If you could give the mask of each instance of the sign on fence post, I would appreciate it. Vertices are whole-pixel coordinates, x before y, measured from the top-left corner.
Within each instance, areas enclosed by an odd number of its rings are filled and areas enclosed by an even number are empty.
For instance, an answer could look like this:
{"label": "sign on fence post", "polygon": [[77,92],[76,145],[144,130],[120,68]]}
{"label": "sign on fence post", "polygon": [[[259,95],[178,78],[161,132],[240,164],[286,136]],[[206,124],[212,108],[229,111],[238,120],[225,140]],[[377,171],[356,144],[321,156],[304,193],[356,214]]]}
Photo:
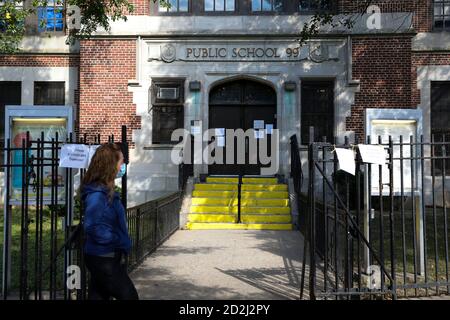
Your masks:
{"label": "sign on fence post", "polygon": [[356,169],[356,165],[353,150],[346,149],[342,148],[337,148],[335,149],[339,163],[339,169],[347,172],[353,175],[355,175]]}
{"label": "sign on fence post", "polygon": [[[378,166],[373,166],[371,176],[371,184],[365,192],[376,196],[381,194],[388,195],[390,191],[387,187],[385,192],[379,190],[379,180],[393,189],[394,197],[402,194],[413,194],[413,200],[416,204],[416,211],[415,224],[417,244],[416,251],[416,256],[418,260],[418,274],[423,273],[425,264],[424,256],[425,252],[424,243],[423,205],[422,190],[423,187],[419,178],[423,169],[419,164],[418,156],[421,156],[419,147],[409,144],[410,138],[417,139],[422,135],[423,121],[422,111],[419,109],[403,109],[399,108],[389,109],[368,109],[365,110],[365,130],[366,136],[370,136],[371,143],[378,144],[380,138],[382,144],[387,144],[390,136],[393,142],[393,159],[399,159],[401,157],[409,161],[403,161],[402,167],[399,160],[393,160],[393,168],[388,168],[385,164],[382,168],[382,176],[379,178],[379,173]],[[401,150],[399,144],[400,136],[404,137],[403,141],[407,144]],[[389,170],[393,170],[393,181],[389,181]],[[412,161],[416,170],[413,171]],[[371,215],[367,211],[365,215]],[[415,182],[414,186],[411,181]]]}
{"label": "sign on fence post", "polygon": [[95,145],[73,144],[66,144],[61,147],[61,152],[59,166],[63,168],[86,169],[89,167],[91,160],[97,149],[101,145]]}
{"label": "sign on fence post", "polygon": [[82,169],[86,168],[89,158],[90,150],[89,146],[81,144],[66,144],[61,147],[60,163],[59,164],[60,167],[69,168],[75,168]]}

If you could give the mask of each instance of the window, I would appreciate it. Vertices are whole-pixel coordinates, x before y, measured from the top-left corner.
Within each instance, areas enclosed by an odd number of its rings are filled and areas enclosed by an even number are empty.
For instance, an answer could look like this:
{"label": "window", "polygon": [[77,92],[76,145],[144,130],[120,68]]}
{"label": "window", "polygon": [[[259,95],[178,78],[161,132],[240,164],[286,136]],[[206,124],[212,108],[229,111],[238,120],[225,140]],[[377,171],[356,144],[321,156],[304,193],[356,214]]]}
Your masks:
{"label": "window", "polygon": [[283,7],[282,2],[284,1],[280,0],[252,0],[252,12],[267,12],[278,11],[276,12],[282,11]]}
{"label": "window", "polygon": [[204,0],[204,6],[205,12],[222,12],[226,11],[230,12],[235,11],[235,0]]}
{"label": "window", "polygon": [[153,106],[153,131],[152,140],[154,144],[175,144],[179,142],[175,141],[171,141],[171,136],[174,130],[185,127],[183,126],[184,119],[183,106],[170,106],[166,107],[158,106]]}
{"label": "window", "polygon": [[301,138],[302,144],[309,144],[309,127],[313,125],[315,134],[314,141],[322,141],[323,137],[326,137],[329,142],[334,141],[334,85],[333,81],[315,82],[302,82],[301,95]]}
{"label": "window", "polygon": [[65,105],[65,82],[34,82],[34,105]]}
{"label": "window", "polygon": [[60,0],[49,0],[46,7],[39,7],[37,11],[38,19],[38,32],[55,32],[64,30],[64,1]]}
{"label": "window", "polygon": [[151,90],[152,112],[153,117],[152,142],[154,144],[175,144],[179,142],[175,141],[171,141],[171,136],[174,130],[184,127],[184,79],[152,79],[153,82]]}
{"label": "window", "polygon": [[437,30],[445,30],[450,31],[450,0],[434,0],[434,28]]}
{"label": "window", "polygon": [[330,0],[300,0],[299,9],[300,12],[309,11],[314,11],[312,12],[321,11],[328,11],[332,10],[332,1]]}
{"label": "window", "polygon": [[5,126],[5,105],[21,105],[21,82],[9,82],[11,81],[6,82],[0,81],[0,160],[3,164],[3,153],[5,141],[4,142],[5,136],[4,138]]}
{"label": "window", "polygon": [[189,0],[167,0],[169,1],[165,1],[170,5],[170,8],[164,7],[159,6],[159,12],[167,12],[171,13],[184,12],[189,12]]}
{"label": "window", "polygon": [[[431,89],[431,110],[430,114],[431,120],[431,133],[434,137],[434,142],[441,142],[445,139],[446,142],[450,142],[450,82],[432,82]],[[446,149],[442,151],[442,145],[436,145],[434,149],[434,155],[438,157],[443,157],[443,151],[446,153],[446,157],[450,156],[450,146],[446,145]],[[435,174],[442,174],[443,166],[443,160],[435,160]],[[450,176],[450,158],[445,159],[445,174]]]}

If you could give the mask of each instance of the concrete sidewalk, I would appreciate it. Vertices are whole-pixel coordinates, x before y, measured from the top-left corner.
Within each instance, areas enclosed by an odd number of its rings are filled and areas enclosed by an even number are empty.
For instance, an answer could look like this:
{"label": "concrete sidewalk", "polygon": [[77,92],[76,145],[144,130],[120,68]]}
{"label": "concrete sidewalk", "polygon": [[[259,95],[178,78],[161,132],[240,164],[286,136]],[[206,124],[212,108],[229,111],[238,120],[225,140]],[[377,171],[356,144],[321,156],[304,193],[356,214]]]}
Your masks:
{"label": "concrete sidewalk", "polygon": [[173,235],[135,271],[131,275],[141,299],[187,299],[298,299],[301,275],[301,262],[303,246],[303,239],[299,231],[270,231],[204,230],[194,231],[180,230]]}

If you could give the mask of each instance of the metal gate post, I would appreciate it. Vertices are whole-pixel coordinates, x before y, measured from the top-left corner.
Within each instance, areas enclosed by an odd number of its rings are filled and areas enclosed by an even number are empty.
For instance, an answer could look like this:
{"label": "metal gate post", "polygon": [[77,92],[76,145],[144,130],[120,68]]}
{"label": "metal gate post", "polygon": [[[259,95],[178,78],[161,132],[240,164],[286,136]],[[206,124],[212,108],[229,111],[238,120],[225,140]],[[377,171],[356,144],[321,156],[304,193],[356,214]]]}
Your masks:
{"label": "metal gate post", "polygon": [[309,164],[309,206],[309,235],[308,239],[309,243],[310,265],[309,284],[309,288],[310,300],[316,300],[315,292],[316,286],[316,277],[315,254],[315,191],[315,173],[316,147],[313,142],[314,136],[314,128],[310,127],[309,133],[310,131],[309,158],[308,160]]}
{"label": "metal gate post", "polygon": [[416,233],[417,244],[416,253],[416,258],[418,262],[417,271],[418,275],[423,276],[425,271],[425,259],[424,232],[424,228],[423,217],[425,213],[424,199],[421,194],[418,194],[413,201],[416,201],[416,209],[417,207],[415,219]]}
{"label": "metal gate post", "polygon": [[[11,283],[11,254],[12,232],[12,208],[9,204],[9,199],[7,200],[5,200],[4,211],[4,226],[3,260],[3,268],[2,291],[3,299],[6,300]],[[9,167],[6,167],[6,170],[9,170]],[[9,194],[7,192],[7,197],[9,198]]]}
{"label": "metal gate post", "polygon": [[[370,243],[370,232],[369,228],[370,212],[371,209],[369,203],[370,205],[369,199],[371,190],[369,184],[369,165],[364,164],[364,201],[364,205],[363,228],[364,236]],[[365,243],[363,246],[363,267],[367,275],[371,274],[370,273],[370,252],[368,247]]]}
{"label": "metal gate post", "polygon": [[9,137],[6,142],[6,146],[4,154],[5,162],[5,188],[4,192],[5,196],[4,201],[4,231],[3,254],[3,261],[2,272],[3,270],[2,289],[3,299],[6,300],[10,286],[11,280],[11,254],[12,232],[12,208],[9,203],[10,197],[10,183],[11,174],[12,170],[10,170],[11,163],[10,162],[11,156],[10,158],[11,146]]}
{"label": "metal gate post", "polygon": [[392,279],[391,286],[393,292],[392,296],[393,300],[397,299],[396,283],[395,260],[395,252],[394,245],[395,240],[394,213],[394,181],[394,152],[393,141],[392,136],[389,136],[389,179],[390,187],[389,185],[390,209],[389,215],[390,223],[390,249],[391,271],[391,275]]}
{"label": "metal gate post", "polygon": [[415,218],[416,236],[417,242],[416,255],[418,263],[418,268],[417,273],[420,275],[424,275],[425,271],[425,256],[424,233],[424,215],[426,214],[425,205],[424,177],[425,173],[425,162],[424,145],[423,136],[421,136],[420,141],[420,149],[415,152],[419,153],[420,167],[416,164],[416,168],[420,168],[418,174],[419,172],[419,178],[417,179],[419,187],[418,189],[417,196],[413,201],[417,201],[416,204],[416,214]]}
{"label": "metal gate post", "polygon": [[[371,209],[371,199],[370,199],[372,191],[371,184],[371,179],[370,175],[372,174],[371,167],[371,165],[366,163],[364,166],[364,207],[363,228],[364,236],[370,244],[370,231]],[[363,266],[366,274],[368,275],[372,272],[371,268],[370,251],[369,247],[365,243],[363,246]],[[371,144],[371,137],[367,136],[366,144]],[[359,151],[358,149],[358,159],[362,162]],[[367,283],[368,287],[370,287],[370,283]]]}

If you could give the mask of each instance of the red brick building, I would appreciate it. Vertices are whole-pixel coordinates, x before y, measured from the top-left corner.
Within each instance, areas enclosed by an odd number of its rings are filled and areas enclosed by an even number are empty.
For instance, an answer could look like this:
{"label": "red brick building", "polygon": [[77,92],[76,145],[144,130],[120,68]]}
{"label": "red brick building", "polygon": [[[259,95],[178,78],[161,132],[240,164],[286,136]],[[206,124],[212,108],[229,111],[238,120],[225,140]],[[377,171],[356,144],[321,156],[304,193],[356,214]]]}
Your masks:
{"label": "red brick building", "polygon": [[[120,134],[121,125],[127,125],[129,140],[133,146],[129,169],[130,189],[134,190],[135,202],[140,202],[176,189],[178,180],[178,166],[171,161],[173,142],[169,140],[173,130],[180,127],[190,130],[192,125],[201,121],[204,128],[246,128],[258,120],[279,129],[279,174],[289,176],[289,137],[296,133],[303,142],[308,141],[308,126],[315,125],[317,138],[324,136],[341,139],[345,136],[363,138],[365,131],[365,109],[419,109],[423,111],[423,134],[427,140],[432,133],[450,132],[450,0],[395,0],[371,1],[381,12],[360,15],[366,1],[344,0],[324,2],[324,7],[318,8],[309,0],[256,0],[214,1],[174,0],[172,10],[160,9],[152,0],[134,0],[135,10],[126,22],[113,22],[111,32],[98,31],[91,39],[72,46],[65,45],[64,22],[57,19],[43,31],[32,27],[21,45],[21,53],[13,55],[0,55],[0,105],[11,104],[33,105],[46,104],[67,104],[75,106],[77,131],[81,134]],[[300,48],[296,40],[303,25],[316,9],[333,10],[340,16],[352,13],[355,23],[352,29],[324,27],[319,35]],[[196,166],[195,174],[254,174],[253,169],[240,166],[229,168],[204,164]],[[27,22],[34,26],[38,17]]]}

